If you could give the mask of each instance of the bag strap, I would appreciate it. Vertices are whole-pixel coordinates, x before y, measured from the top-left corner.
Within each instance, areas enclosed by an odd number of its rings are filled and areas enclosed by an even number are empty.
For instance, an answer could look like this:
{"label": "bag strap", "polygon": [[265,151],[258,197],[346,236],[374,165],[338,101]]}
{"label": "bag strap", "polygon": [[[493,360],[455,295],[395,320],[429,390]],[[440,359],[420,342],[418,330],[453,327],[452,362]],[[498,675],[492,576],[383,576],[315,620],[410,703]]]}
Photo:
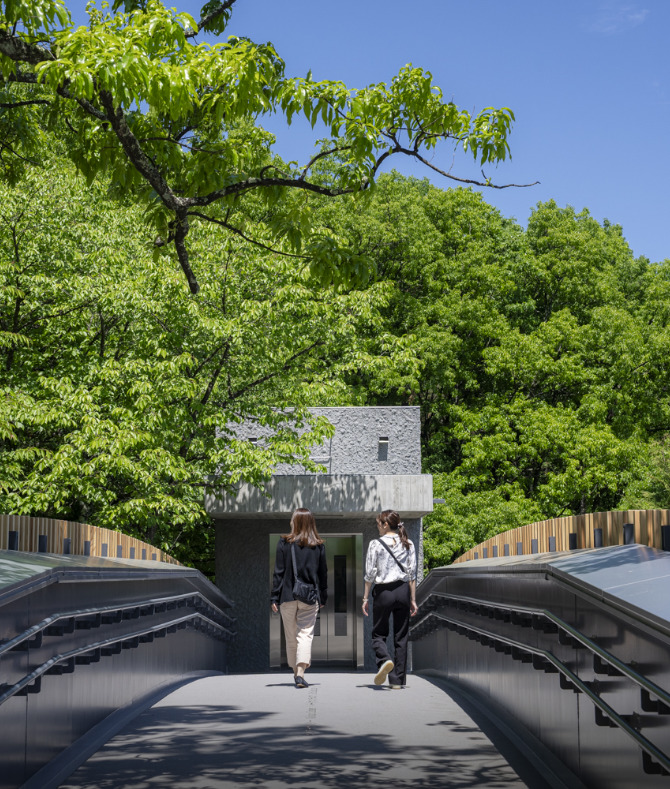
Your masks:
{"label": "bag strap", "polygon": [[408,574],[408,570],[402,565],[391,550],[389,546],[380,538],[376,540],[381,543],[391,556],[399,567],[403,572]]}
{"label": "bag strap", "polygon": [[293,566],[294,578],[294,582],[298,580],[297,567],[295,551],[295,543],[291,542],[291,546],[292,562]]}

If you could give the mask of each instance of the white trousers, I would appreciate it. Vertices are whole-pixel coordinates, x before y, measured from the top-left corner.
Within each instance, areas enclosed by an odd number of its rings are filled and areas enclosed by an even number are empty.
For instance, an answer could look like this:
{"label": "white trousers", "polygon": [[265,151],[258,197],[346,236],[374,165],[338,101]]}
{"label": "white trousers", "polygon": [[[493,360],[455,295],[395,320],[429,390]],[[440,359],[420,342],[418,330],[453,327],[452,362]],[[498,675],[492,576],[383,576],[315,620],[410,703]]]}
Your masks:
{"label": "white trousers", "polygon": [[280,608],[285,634],[287,661],[295,673],[297,665],[303,663],[310,667],[312,643],[317,614],[319,607],[317,603],[311,605],[295,600],[282,603]]}

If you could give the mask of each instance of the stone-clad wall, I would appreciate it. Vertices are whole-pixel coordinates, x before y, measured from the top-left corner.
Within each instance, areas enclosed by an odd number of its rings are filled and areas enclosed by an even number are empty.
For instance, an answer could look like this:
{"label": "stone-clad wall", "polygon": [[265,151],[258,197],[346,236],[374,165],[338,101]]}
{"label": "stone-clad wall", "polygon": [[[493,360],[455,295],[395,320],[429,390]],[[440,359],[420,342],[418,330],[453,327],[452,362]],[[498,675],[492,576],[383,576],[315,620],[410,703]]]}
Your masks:
{"label": "stone-clad wall", "polygon": [[[266,672],[269,668],[269,653],[270,580],[275,558],[269,555],[269,534],[289,532],[289,521],[277,518],[253,519],[245,518],[225,521],[225,528],[217,528],[216,569],[217,584],[228,597],[237,604],[232,613],[237,616],[237,638],[229,648],[229,667],[231,672]],[[321,517],[316,520],[320,533],[363,533],[364,558],[370,541],[378,536],[374,517],[356,518],[333,518]],[[409,536],[417,548],[417,562],[420,573],[423,565],[421,533],[421,519],[405,519],[405,525]],[[364,620],[365,670],[375,671],[374,656],[370,647],[371,616]]]}
{"label": "stone-clad wall", "polygon": [[[416,407],[350,407],[332,408],[310,408],[313,414],[326,417],[335,428],[335,435],[323,445],[315,447],[312,453],[312,459],[326,467],[326,474],[358,474],[367,475],[404,474],[421,474],[420,422],[420,409]],[[260,427],[252,422],[245,422],[234,429],[239,438],[252,438],[261,439],[269,433],[269,429]],[[275,475],[308,473],[299,465],[279,465],[275,471]],[[388,453],[386,461],[379,458],[379,438],[388,438]]]}

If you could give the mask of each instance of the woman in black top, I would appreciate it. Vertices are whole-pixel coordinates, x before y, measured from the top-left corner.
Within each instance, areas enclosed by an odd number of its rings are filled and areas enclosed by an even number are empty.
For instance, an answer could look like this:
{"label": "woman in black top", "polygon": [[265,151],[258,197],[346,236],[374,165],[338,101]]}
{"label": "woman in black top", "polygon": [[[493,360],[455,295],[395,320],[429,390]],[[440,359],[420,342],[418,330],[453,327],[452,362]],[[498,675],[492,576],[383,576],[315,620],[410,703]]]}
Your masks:
{"label": "woman in black top", "polygon": [[[295,685],[299,688],[309,687],[303,675],[311,662],[311,651],[314,628],[319,607],[325,605],[327,598],[327,571],[324,545],[318,533],[314,517],[308,509],[299,508],[292,514],[290,534],[282,536],[277,547],[270,606],[275,613],[280,610],[284,627],[288,665],[293,669]],[[315,586],[319,591],[319,602],[310,605],[299,600],[293,600],[294,575],[291,546],[295,546],[297,575],[299,580]]]}

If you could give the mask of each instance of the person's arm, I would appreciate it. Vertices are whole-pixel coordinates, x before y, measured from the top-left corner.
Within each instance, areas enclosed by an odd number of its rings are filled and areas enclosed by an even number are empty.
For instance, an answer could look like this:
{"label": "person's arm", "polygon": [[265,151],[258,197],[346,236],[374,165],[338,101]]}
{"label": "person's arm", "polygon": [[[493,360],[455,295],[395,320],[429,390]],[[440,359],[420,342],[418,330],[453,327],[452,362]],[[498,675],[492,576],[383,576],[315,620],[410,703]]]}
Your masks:
{"label": "person's arm", "polygon": [[418,612],[418,607],[416,601],[416,556],[414,544],[410,541],[409,573],[410,577],[409,581],[410,595],[410,615],[415,616]]}
{"label": "person's arm", "polygon": [[370,592],[371,590],[372,582],[365,580],[365,586],[364,595],[362,603],[362,610],[364,615],[368,616],[369,613],[368,604]]}
{"label": "person's arm", "polygon": [[415,616],[418,612],[418,607],[416,601],[416,579],[409,580],[410,596],[410,615]]}
{"label": "person's arm", "polygon": [[365,580],[365,588],[362,603],[362,611],[366,617],[369,613],[368,602],[372,584],[376,576],[377,570],[377,554],[376,550],[377,544],[376,540],[372,540],[369,545],[366,556],[364,580]]}
{"label": "person's arm", "polygon": [[277,613],[285,571],[285,564],[283,546],[283,542],[281,539],[277,545],[275,563],[275,567],[273,577],[273,585],[271,595],[271,607],[273,612]]}

